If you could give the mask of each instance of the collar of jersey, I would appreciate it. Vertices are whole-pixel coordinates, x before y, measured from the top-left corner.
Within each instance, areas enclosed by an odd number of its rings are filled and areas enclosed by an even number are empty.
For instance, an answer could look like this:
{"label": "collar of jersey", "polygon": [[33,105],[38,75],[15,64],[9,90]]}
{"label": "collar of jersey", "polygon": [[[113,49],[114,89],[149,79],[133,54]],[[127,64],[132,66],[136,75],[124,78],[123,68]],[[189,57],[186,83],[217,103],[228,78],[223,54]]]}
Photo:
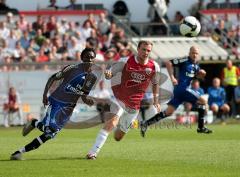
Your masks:
{"label": "collar of jersey", "polygon": [[137,60],[137,56],[134,56],[135,62],[139,64],[144,66],[147,65],[147,64],[149,60],[149,58],[148,58],[146,63],[144,64],[139,63],[138,58]]}

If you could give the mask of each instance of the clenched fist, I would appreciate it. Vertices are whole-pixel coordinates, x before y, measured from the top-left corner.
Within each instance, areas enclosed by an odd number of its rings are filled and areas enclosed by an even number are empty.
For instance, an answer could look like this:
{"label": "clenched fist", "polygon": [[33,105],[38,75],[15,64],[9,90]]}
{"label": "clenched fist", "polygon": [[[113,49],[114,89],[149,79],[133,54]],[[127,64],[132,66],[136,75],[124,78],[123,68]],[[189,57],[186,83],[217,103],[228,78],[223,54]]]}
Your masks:
{"label": "clenched fist", "polygon": [[106,70],[104,74],[105,74],[105,78],[107,79],[111,79],[112,77],[112,72],[110,70]]}

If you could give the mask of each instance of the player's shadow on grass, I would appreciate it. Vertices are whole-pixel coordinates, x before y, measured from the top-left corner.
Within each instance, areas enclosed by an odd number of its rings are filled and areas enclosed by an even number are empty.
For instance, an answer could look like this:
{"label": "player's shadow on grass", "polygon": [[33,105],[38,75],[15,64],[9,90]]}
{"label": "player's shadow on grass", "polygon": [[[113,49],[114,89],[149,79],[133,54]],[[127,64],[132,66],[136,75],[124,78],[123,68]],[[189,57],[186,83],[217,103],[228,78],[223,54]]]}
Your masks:
{"label": "player's shadow on grass", "polygon": [[[34,158],[35,159],[27,158],[25,160],[25,158],[22,160],[18,160],[21,161],[41,161],[45,160],[43,161],[48,160],[52,161],[57,160],[88,160],[84,157],[57,157],[55,158],[38,158],[40,159]],[[19,161],[17,160],[4,159],[0,159],[0,162],[16,161]]]}
{"label": "player's shadow on grass", "polygon": [[58,157],[54,158],[41,158],[37,159],[39,158],[29,159],[25,159],[28,160],[34,160],[38,161],[45,160],[88,160],[84,157]]}

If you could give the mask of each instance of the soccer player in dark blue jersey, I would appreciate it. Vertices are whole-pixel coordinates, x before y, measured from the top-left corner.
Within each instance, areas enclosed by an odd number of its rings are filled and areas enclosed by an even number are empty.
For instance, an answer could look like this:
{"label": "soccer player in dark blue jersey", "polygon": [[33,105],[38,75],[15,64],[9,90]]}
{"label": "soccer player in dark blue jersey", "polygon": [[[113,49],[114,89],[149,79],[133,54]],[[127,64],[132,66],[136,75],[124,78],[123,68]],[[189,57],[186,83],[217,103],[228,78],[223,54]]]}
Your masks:
{"label": "soccer player in dark blue jersey", "polygon": [[[37,128],[44,133],[43,134],[34,139],[34,140],[22,148],[13,153],[10,158],[12,160],[22,160],[22,153],[28,152],[32,150],[36,149],[41,145],[50,139],[54,138],[58,132],[62,129],[69,119],[79,98],[81,98],[84,103],[89,105],[93,105],[93,100],[89,99],[87,96],[95,84],[98,78],[101,74],[101,68],[93,64],[96,54],[94,50],[90,48],[87,48],[82,51],[81,56],[82,63],[74,65],[69,65],[64,68],[60,71],[52,75],[47,81],[43,95],[43,101],[44,106],[48,105],[48,109],[46,114],[43,120],[39,121],[35,119],[25,125],[22,132],[23,136],[25,136],[31,132],[35,128]],[[60,85],[51,93],[49,97],[47,96],[49,89],[55,81],[59,81],[57,80],[61,80]]]}
{"label": "soccer player in dark blue jersey", "polygon": [[[204,126],[204,118],[206,107],[207,102],[205,98],[200,95],[197,91],[191,88],[191,81],[195,78],[203,79],[207,73],[202,69],[201,70],[198,64],[199,53],[199,49],[193,45],[189,51],[189,57],[181,59],[176,59],[166,62],[166,66],[171,80],[174,85],[173,98],[169,101],[167,109],[164,111],[160,112],[153,117],[147,120],[140,123],[141,134],[144,138],[148,126],[153,124],[173,114],[173,112],[177,109],[179,105],[185,102],[189,102],[195,105],[195,103],[197,108],[198,114],[198,124],[197,133],[212,133],[212,131]],[[177,80],[174,75],[173,68],[175,66],[179,67],[179,79]]]}

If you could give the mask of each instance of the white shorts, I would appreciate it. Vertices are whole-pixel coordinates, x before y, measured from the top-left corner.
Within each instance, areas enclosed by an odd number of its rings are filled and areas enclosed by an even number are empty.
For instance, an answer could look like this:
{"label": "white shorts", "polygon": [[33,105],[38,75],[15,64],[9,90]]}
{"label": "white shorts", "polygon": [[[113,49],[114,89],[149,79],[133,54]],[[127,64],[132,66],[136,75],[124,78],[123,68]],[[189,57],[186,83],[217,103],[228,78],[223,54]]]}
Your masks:
{"label": "white shorts", "polygon": [[119,121],[117,127],[118,128],[125,133],[127,133],[131,127],[134,120],[137,119],[138,113],[139,115],[139,110],[132,109],[125,107],[124,103],[119,100],[113,99],[112,98],[110,105],[110,112],[118,116],[119,117]]}
{"label": "white shorts", "polygon": [[139,115],[139,110],[135,110],[137,111],[133,113],[128,113],[130,112],[124,111],[124,112],[120,118],[117,127],[118,128],[125,133],[127,133],[131,127],[134,120],[137,119],[138,113]]}

